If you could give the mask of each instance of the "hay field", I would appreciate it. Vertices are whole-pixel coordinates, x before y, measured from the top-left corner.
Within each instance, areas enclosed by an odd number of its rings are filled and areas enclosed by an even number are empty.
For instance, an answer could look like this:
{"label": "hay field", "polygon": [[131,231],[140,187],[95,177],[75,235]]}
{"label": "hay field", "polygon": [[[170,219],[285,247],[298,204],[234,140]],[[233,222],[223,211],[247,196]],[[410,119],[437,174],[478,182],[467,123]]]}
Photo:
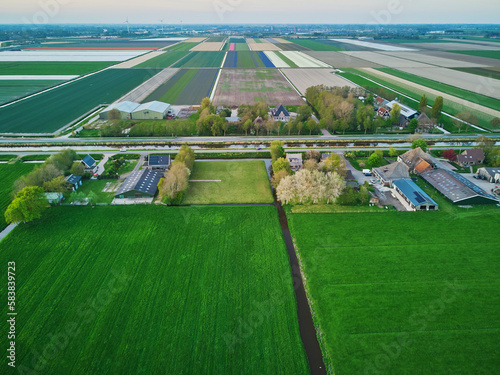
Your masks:
{"label": "hay field", "polygon": [[223,69],[215,94],[214,101],[214,105],[230,105],[253,104],[259,101],[263,101],[271,105],[279,103],[286,105],[301,105],[305,103],[277,69]]}
{"label": "hay field", "polygon": [[206,42],[199,44],[191,49],[191,51],[220,51],[224,45],[226,43],[222,42]]}
{"label": "hay field", "polygon": [[432,56],[418,52],[381,52],[382,54],[398,58],[402,58],[408,60],[434,65],[447,68],[465,68],[484,67],[488,66],[482,64],[464,61],[460,60],[460,55],[457,55],[455,59],[441,57],[437,56]]}
{"label": "hay field", "polygon": [[321,85],[329,87],[337,86],[342,87],[346,86],[353,87],[357,86],[342,77],[334,74],[336,73],[331,69],[282,69],[282,71],[303,96],[305,95],[307,88],[312,86]]}
{"label": "hay field", "polygon": [[374,62],[358,58],[352,55],[339,52],[323,51],[310,51],[304,52],[308,55],[331,65],[336,68],[368,68],[366,67],[375,68],[380,68],[383,66]]}

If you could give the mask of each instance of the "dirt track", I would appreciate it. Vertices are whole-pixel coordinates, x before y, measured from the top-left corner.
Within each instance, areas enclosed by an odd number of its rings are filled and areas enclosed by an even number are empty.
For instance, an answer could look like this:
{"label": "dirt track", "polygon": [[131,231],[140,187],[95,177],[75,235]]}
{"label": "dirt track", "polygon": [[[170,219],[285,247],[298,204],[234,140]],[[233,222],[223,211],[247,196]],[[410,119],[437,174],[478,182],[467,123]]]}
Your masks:
{"label": "dirt track", "polygon": [[168,68],[163,70],[144,83],[133,90],[117,101],[117,102],[126,101],[130,101],[140,103],[143,101],[159,87],[173,76],[180,69],[176,68]]}

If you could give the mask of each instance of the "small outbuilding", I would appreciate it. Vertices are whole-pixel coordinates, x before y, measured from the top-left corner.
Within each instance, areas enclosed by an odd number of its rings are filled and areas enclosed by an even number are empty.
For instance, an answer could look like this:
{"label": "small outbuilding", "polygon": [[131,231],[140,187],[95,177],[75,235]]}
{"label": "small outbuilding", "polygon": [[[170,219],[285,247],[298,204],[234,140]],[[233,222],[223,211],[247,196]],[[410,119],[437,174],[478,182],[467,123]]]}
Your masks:
{"label": "small outbuilding", "polygon": [[131,118],[134,120],[160,120],[165,118],[171,106],[170,104],[157,101],[153,101],[145,103],[140,105],[135,109],[131,113]]}
{"label": "small outbuilding", "polygon": [[63,195],[62,193],[54,192],[49,192],[44,194],[49,204],[59,204],[61,203],[63,199]]}
{"label": "small outbuilding", "polygon": [[78,187],[82,185],[81,176],[80,176],[72,174],[68,176],[64,179],[72,186],[72,190],[74,191],[78,189]]}

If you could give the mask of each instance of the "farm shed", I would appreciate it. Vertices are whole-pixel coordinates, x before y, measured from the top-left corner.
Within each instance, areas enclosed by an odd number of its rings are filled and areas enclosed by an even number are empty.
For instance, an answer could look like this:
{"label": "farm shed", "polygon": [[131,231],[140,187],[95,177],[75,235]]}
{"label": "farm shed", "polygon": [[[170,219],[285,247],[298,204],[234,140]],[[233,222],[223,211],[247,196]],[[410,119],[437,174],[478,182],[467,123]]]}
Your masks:
{"label": "farm shed", "polygon": [[140,104],[128,101],[123,101],[125,102],[114,103],[109,106],[99,114],[100,119],[105,120],[109,120],[109,114],[114,108],[120,112],[122,120],[129,120],[132,118],[131,114]]}
{"label": "farm shed", "polygon": [[377,168],[373,168],[373,174],[383,185],[392,187],[393,181],[403,179],[410,179],[408,168],[404,163],[398,162],[393,163],[382,167]]}
{"label": "farm shed", "polygon": [[397,101],[391,101],[386,105],[390,111],[396,103],[400,106],[401,110],[401,115],[403,115],[406,119],[410,120],[414,118],[418,117],[419,113],[411,108]]}
{"label": "farm shed", "polygon": [[465,150],[462,154],[458,155],[457,156],[457,162],[460,166],[465,167],[472,165],[482,164],[484,161],[485,156],[483,150],[476,149],[473,149],[469,150]]}
{"label": "farm shed", "polygon": [[286,154],[286,158],[289,162],[290,164],[291,170],[296,171],[297,171],[301,168],[303,163],[302,160],[302,155],[301,153],[297,153],[295,154]]}
{"label": "farm shed", "polygon": [[85,172],[88,172],[92,174],[97,170],[97,164],[95,160],[89,155],[86,155],[82,161],[83,164],[85,169]]}
{"label": "farm shed", "polygon": [[158,183],[163,176],[162,172],[150,170],[151,169],[143,169],[145,170],[136,171],[131,173],[122,184],[115,195],[115,198],[149,198],[154,197],[158,189]]}
{"label": "farm shed", "polygon": [[490,182],[495,183],[500,183],[500,167],[482,167],[484,168],[479,168],[477,171],[477,175],[478,175],[486,179]]}
{"label": "farm shed", "polygon": [[405,164],[409,168],[410,172],[413,172],[416,166],[423,160],[430,164],[434,168],[436,163],[433,157],[426,153],[419,147],[411,150],[403,154],[398,156],[397,161]]}
{"label": "farm shed", "polygon": [[423,211],[438,210],[438,204],[434,201],[417,185],[411,180],[403,179],[394,181],[392,182],[395,188],[396,194],[400,201],[404,201],[404,205],[409,207],[414,211]]}
{"label": "farm shed", "polygon": [[157,101],[153,101],[145,103],[140,105],[134,110],[133,110],[131,114],[131,118],[135,120],[160,120],[165,118],[169,109],[171,108],[170,104]]}
{"label": "farm shed", "polygon": [[81,176],[71,174],[65,178],[66,181],[71,184],[72,188],[73,191],[77,190],[79,186],[83,185],[82,184],[81,180]]}
{"label": "farm shed", "polygon": [[473,204],[494,204],[499,203],[497,199],[466,178],[455,172],[442,169],[435,169],[420,175],[423,178],[454,204],[468,205]]}
{"label": "farm shed", "polygon": [[170,156],[171,155],[150,155],[149,154],[147,163],[144,165],[147,169],[161,171],[165,171],[169,169],[171,161]]}

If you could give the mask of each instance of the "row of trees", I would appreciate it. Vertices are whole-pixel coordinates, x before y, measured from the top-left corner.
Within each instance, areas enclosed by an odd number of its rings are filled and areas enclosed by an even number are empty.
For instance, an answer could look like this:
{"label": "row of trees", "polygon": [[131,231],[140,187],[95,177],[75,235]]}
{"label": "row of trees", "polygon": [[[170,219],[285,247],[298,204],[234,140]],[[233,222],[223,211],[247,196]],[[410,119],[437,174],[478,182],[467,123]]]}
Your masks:
{"label": "row of trees", "polygon": [[189,177],[193,168],[195,159],[194,151],[186,145],[183,145],[180,150],[165,177],[161,179],[158,185],[160,196],[163,202],[169,205],[180,204],[188,188]]}
{"label": "row of trees", "polygon": [[76,151],[69,149],[67,149],[56,154],[50,156],[41,166],[37,167],[27,175],[22,177],[15,181],[13,189],[14,194],[29,186],[36,186],[44,188],[47,192],[64,192],[68,190],[69,184],[65,181],[64,176],[66,174],[84,175],[84,167],[81,162],[76,162],[77,156]]}

